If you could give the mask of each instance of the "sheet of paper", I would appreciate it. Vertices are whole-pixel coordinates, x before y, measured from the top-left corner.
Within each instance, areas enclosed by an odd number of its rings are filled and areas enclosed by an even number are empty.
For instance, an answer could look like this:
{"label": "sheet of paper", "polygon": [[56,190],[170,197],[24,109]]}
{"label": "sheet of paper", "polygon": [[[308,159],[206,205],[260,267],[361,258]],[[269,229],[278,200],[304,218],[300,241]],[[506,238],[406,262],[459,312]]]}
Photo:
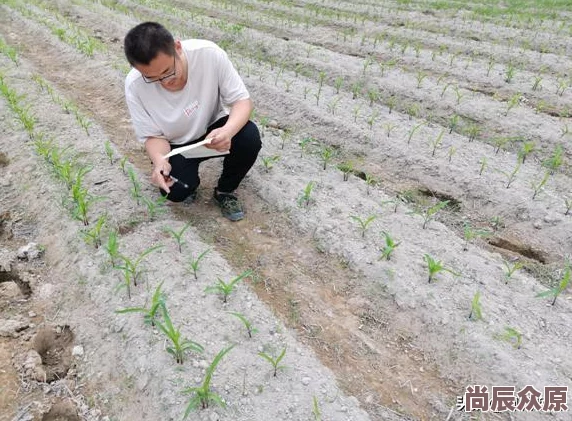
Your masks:
{"label": "sheet of paper", "polygon": [[222,152],[212,149],[207,148],[203,145],[210,143],[212,139],[208,138],[202,141],[189,145],[181,147],[176,148],[164,156],[164,158],[168,158],[175,155],[180,154],[187,158],[197,158],[227,155],[229,151]]}

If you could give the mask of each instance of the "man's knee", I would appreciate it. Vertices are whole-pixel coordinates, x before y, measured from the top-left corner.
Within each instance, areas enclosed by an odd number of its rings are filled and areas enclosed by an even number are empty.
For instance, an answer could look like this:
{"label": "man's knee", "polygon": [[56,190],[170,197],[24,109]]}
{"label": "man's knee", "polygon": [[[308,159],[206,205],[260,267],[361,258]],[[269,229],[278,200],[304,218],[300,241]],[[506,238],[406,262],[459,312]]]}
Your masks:
{"label": "man's knee", "polygon": [[231,152],[237,152],[252,155],[250,154],[257,155],[260,150],[262,146],[261,140],[260,133],[257,126],[253,122],[249,120],[241,130],[237,134],[233,139],[233,143],[231,148]]}

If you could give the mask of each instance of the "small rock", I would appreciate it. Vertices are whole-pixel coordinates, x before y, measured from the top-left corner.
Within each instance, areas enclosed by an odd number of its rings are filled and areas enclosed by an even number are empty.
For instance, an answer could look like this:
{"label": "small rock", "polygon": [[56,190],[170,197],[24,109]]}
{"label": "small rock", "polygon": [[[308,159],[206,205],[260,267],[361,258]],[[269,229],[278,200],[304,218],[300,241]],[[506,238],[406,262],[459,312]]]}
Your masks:
{"label": "small rock", "polygon": [[31,318],[36,317],[37,314],[35,312],[31,311],[28,313],[28,316]]}
{"label": "small rock", "polygon": [[19,336],[20,332],[28,328],[30,323],[26,321],[20,318],[21,319],[0,319],[0,337],[4,336],[5,337],[11,337],[15,338]]}
{"label": "small rock", "polygon": [[536,229],[541,229],[542,227],[542,221],[538,220],[537,220],[533,223],[533,227]]}
{"label": "small rock", "polygon": [[206,369],[208,366],[208,364],[206,360],[200,360],[198,364],[200,368]]}
{"label": "small rock", "polygon": [[306,386],[310,384],[311,378],[309,377],[303,377],[301,381],[302,381],[302,384]]}
{"label": "small rock", "polygon": [[209,421],[219,421],[220,419],[219,415],[215,412],[211,413],[209,417]]}
{"label": "small rock", "polygon": [[78,358],[83,356],[84,354],[84,350],[83,346],[79,345],[75,345],[77,346],[74,346],[72,352],[72,356],[76,357]]}
{"label": "small rock", "polygon": [[37,244],[33,242],[29,242],[26,246],[21,247],[18,251],[17,254],[18,259],[31,261],[40,257],[43,251],[41,247]]}

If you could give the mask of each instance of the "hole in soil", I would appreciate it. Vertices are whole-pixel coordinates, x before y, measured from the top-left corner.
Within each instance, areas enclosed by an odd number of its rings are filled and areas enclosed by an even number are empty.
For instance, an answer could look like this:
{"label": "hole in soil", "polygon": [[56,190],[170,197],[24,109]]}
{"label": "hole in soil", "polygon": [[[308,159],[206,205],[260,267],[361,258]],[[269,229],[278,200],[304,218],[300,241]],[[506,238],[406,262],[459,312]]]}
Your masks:
{"label": "hole in soil", "polygon": [[529,245],[523,244],[515,240],[510,240],[505,238],[501,238],[493,237],[488,240],[489,244],[496,247],[516,253],[527,258],[532,259],[544,264],[548,262],[548,257],[546,253],[540,250],[535,250]]}
{"label": "hole in soil", "polygon": [[69,326],[65,325],[58,328],[45,328],[39,331],[34,338],[33,345],[34,350],[39,354],[42,360],[42,365],[46,373],[46,381],[51,382],[65,377],[68,371],[71,366],[72,360],[71,346],[73,342],[74,336]]}
{"label": "hole in soil", "polygon": [[450,201],[446,208],[455,211],[460,211],[461,209],[462,202],[451,195],[447,193],[432,190],[426,187],[419,187],[418,192],[423,196],[436,199],[438,201]]}
{"label": "hole in soil", "polygon": [[62,401],[54,404],[47,413],[43,415],[41,421],[81,421],[80,417],[77,414],[75,408],[73,404],[69,402]]}
{"label": "hole in soil", "polygon": [[0,283],[7,282],[14,282],[18,287],[23,295],[27,298],[31,295],[31,288],[28,282],[23,281],[14,269],[8,272],[6,271],[0,271]]}
{"label": "hole in soil", "polygon": [[10,161],[6,154],[4,152],[0,152],[0,167],[3,167],[8,165]]}
{"label": "hole in soil", "polygon": [[0,238],[10,239],[14,236],[13,235],[10,225],[11,219],[11,215],[9,211],[5,211],[5,212],[0,213]]}

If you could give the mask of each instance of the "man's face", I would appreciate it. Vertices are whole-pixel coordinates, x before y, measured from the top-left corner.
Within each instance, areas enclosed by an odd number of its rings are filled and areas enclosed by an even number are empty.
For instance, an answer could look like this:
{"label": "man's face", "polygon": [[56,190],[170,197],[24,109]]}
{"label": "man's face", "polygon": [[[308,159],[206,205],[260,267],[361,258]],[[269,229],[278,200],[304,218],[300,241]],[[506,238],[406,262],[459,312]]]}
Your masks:
{"label": "man's face", "polygon": [[185,57],[182,53],[180,42],[176,41],[174,57],[161,52],[147,65],[137,64],[136,69],[140,71],[147,83],[158,83],[165,89],[171,91],[176,91],[180,90],[185,86],[187,79],[185,61]]}

